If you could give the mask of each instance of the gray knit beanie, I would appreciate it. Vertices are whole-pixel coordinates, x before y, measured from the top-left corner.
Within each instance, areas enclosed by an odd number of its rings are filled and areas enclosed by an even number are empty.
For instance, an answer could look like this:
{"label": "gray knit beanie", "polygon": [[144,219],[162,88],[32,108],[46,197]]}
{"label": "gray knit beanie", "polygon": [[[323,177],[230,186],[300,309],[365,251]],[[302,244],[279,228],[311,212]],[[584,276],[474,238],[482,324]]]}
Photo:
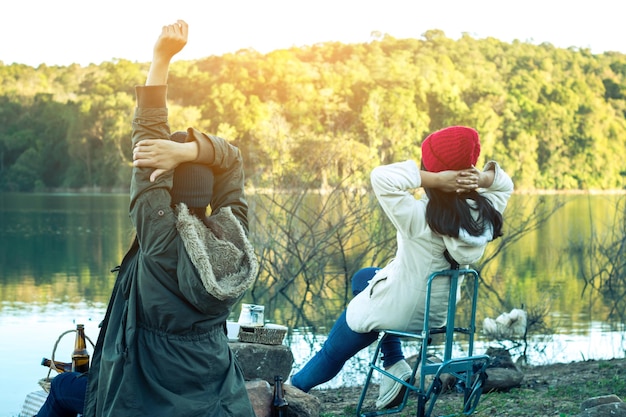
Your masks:
{"label": "gray knit beanie", "polygon": [[[181,202],[185,203],[189,208],[206,208],[210,204],[214,182],[214,177],[213,172],[205,165],[191,162],[180,164],[174,171],[173,182],[173,186],[171,191],[172,203],[177,204]],[[187,132],[181,131],[177,131],[171,134],[171,140],[181,143],[186,142],[188,137]]]}

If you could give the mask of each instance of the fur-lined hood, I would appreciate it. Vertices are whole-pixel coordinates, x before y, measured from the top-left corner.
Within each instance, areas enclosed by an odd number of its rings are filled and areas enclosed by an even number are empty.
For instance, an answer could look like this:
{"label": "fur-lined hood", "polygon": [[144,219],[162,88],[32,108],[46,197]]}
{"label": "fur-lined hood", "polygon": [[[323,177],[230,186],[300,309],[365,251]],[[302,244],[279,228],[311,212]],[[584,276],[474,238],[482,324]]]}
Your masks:
{"label": "fur-lined hood", "polygon": [[209,218],[210,227],[208,229],[201,220],[191,214],[185,204],[181,203],[178,207],[178,211],[176,227],[187,251],[189,258],[198,271],[203,285],[207,292],[220,300],[226,300],[240,297],[252,284],[256,278],[258,270],[258,260],[242,226],[229,207],[221,208],[216,214],[212,214]]}

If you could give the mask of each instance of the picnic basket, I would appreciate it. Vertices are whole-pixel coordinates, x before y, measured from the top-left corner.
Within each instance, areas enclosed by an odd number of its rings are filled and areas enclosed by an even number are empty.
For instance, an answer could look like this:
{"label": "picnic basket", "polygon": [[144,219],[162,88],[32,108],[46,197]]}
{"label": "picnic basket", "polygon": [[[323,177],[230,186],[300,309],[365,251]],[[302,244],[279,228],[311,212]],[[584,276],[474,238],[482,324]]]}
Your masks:
{"label": "picnic basket", "polygon": [[[72,333],[76,333],[76,329],[71,329],[64,332],[60,334],[55,343],[53,347],[51,358],[51,365],[49,369],[46,377],[39,379],[38,383],[45,392],[50,393],[50,388],[51,382],[55,375],[51,376],[52,370],[56,371],[56,367],[54,363],[56,351],[59,343],[65,335]],[[89,342],[92,347],[96,347],[89,337],[85,335],[85,337]]]}

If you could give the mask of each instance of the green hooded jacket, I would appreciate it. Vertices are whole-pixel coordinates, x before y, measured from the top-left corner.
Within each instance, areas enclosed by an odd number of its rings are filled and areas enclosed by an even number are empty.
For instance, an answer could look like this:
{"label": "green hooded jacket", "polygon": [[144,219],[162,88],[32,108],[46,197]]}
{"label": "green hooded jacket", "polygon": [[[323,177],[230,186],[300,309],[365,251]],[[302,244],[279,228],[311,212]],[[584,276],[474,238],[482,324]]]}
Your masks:
{"label": "green hooded jacket", "polygon": [[[162,175],[154,182],[150,182],[151,169],[134,167],[131,188],[130,216],[137,233],[134,243],[123,259],[93,355],[86,395],[84,417],[133,417],[138,416],[199,417],[220,416],[253,417],[254,413],[247,395],[242,373],[229,347],[225,329],[225,322],[234,304],[239,301],[256,277],[258,265],[254,252],[247,238],[247,205],[244,194],[243,162],[239,150],[222,139],[189,129],[188,137],[199,142],[200,154],[198,162],[208,163],[213,173],[215,181],[211,201],[211,220],[220,226],[222,233],[217,237],[181,203],[176,209],[171,208],[172,171]],[[167,86],[142,86],[136,88],[138,105],[133,122],[132,145],[143,139],[168,139],[170,134],[165,103]],[[215,158],[211,161],[202,161],[203,149],[207,146],[213,146]]]}

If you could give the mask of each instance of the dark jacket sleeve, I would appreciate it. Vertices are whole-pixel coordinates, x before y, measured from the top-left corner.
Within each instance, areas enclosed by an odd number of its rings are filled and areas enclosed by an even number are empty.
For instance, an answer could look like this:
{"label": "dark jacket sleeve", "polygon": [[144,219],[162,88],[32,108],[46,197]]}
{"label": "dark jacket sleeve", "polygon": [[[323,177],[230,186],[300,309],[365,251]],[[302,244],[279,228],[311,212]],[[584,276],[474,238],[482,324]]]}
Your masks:
{"label": "dark jacket sleeve", "polygon": [[[134,167],[132,173],[130,199],[130,216],[137,233],[137,238],[144,253],[160,254],[171,250],[171,242],[175,237],[176,233],[174,212],[170,206],[171,202],[170,190],[173,182],[173,172],[169,171],[158,177],[154,182],[150,182],[150,175],[153,169]],[[168,110],[165,106],[166,102],[167,86],[136,86],[137,105],[132,124],[132,146],[134,147],[137,142],[144,139],[158,139],[169,140]]]}

